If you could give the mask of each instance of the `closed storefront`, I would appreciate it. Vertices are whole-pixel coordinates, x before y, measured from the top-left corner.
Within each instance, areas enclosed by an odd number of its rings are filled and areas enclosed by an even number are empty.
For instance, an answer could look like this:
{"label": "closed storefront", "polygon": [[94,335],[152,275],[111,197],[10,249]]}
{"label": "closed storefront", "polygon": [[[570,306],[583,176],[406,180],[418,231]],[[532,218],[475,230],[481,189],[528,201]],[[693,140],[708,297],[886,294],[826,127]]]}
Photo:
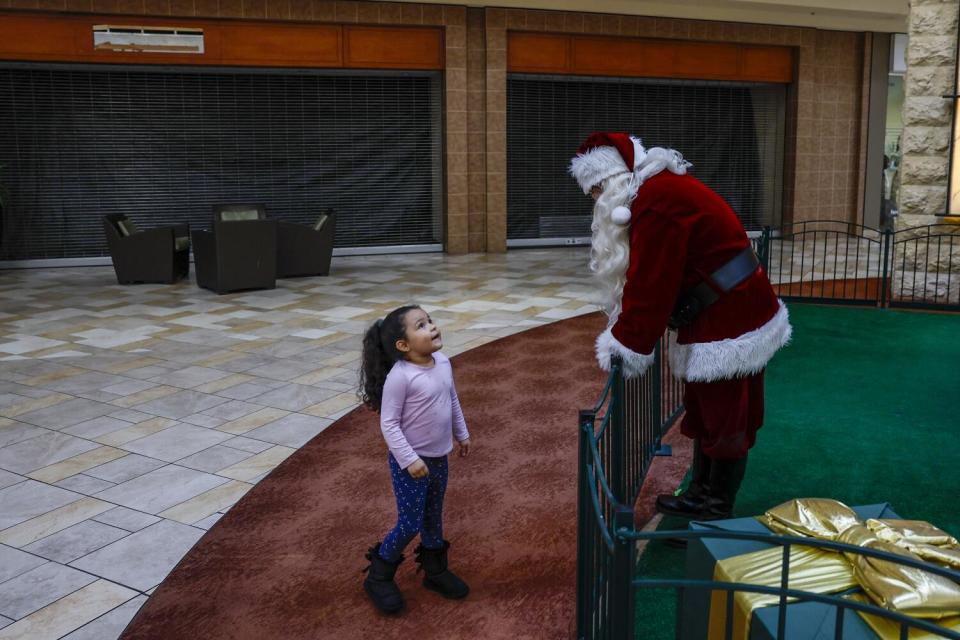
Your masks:
{"label": "closed storefront", "polygon": [[439,81],[432,75],[356,75],[253,70],[127,69],[26,66],[0,69],[0,163],[6,165],[11,210],[25,214],[5,220],[2,260],[107,256],[100,218],[119,212],[147,225],[189,222],[194,228],[208,225],[213,204],[235,202],[265,203],[271,216],[307,223],[315,221],[321,210],[332,209],[338,213],[337,247],[349,248],[440,244]]}
{"label": "closed storefront", "polygon": [[122,212],[145,226],[186,222],[204,228],[216,203],[263,203],[270,217],[311,224],[323,209],[338,212],[335,246],[341,254],[407,251],[500,252],[512,247],[584,244],[589,237],[591,205],[565,172],[572,154],[589,133],[599,130],[626,131],[640,136],[646,146],[675,147],[693,164],[692,173],[728,200],[750,232],[823,218],[861,223],[878,217],[883,144],[868,143],[869,109],[881,100],[868,81],[874,64],[871,31],[904,30],[900,14],[869,17],[863,6],[847,16],[753,10],[741,15],[721,1],[693,9],[666,7],[656,15],[609,14],[610,7],[580,6],[578,10],[538,10],[523,6],[481,7],[433,3],[316,1],[264,7],[238,3],[159,4],[156,12],[122,15],[88,11],[0,10],[0,208],[0,267],[47,259],[107,263],[100,217]]}
{"label": "closed storefront", "polygon": [[581,243],[589,239],[592,204],[564,171],[577,147],[592,131],[624,131],[639,135],[646,147],[662,146],[679,150],[693,165],[691,172],[723,196],[731,204],[749,231],[780,223],[782,210],[784,127],[786,88],[784,84],[686,80],[580,77],[512,74],[508,79],[507,139],[508,201],[508,241],[509,245]]}

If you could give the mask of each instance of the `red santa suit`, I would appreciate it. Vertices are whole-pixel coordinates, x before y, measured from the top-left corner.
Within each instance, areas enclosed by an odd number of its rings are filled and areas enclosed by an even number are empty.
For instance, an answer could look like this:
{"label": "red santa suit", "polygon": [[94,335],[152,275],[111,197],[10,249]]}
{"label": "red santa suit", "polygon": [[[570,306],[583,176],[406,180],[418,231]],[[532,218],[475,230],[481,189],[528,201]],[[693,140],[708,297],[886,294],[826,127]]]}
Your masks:
{"label": "red santa suit", "polygon": [[[645,149],[637,139],[621,134],[593,134],[580,148],[569,169],[586,193],[599,186],[598,210],[609,185],[619,178],[623,202],[612,210],[608,220],[594,220],[596,225],[619,224],[629,228],[623,237],[629,252],[619,311],[612,316],[608,329],[597,338],[597,358],[602,367],[609,369],[611,356],[621,356],[626,376],[640,375],[654,361],[654,350],[681,295],[695,288],[751,244],[736,214],[721,197],[685,170],[689,166],[675,150]],[[745,458],[763,421],[763,370],[776,351],[789,342],[791,331],[787,309],[777,297],[761,265],[745,279],[695,316],[691,323],[670,334],[668,356],[674,375],[685,381],[685,416],[681,426],[683,434],[698,440],[708,458]]]}

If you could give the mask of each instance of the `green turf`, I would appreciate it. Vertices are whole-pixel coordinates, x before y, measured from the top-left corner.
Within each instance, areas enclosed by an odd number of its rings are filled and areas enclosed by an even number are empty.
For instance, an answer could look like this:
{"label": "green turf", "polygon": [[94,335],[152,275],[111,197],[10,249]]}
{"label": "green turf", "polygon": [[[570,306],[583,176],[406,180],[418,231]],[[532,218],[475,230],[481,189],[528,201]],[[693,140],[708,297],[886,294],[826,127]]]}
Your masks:
{"label": "green turf", "polygon": [[[957,536],[960,531],[960,315],[911,313],[902,311],[792,304],[793,342],[773,359],[766,373],[766,419],[750,456],[746,476],[737,501],[736,516],[750,516],[795,497],[829,497],[853,506],[887,501],[903,518],[927,520]],[[637,639],[672,638],[675,612],[673,593],[640,590],[637,595]],[[684,552],[653,544],[641,558],[637,574],[651,577],[682,576]],[[685,521],[669,518],[659,528],[684,528]]]}

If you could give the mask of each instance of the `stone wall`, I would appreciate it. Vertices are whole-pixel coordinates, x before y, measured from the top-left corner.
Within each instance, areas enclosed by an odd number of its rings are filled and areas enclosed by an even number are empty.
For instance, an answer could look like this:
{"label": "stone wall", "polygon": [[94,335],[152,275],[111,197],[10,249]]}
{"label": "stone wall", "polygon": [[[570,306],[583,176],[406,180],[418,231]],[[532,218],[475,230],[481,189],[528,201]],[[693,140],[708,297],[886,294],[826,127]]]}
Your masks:
{"label": "stone wall", "polygon": [[946,212],[950,141],[953,109],[951,101],[942,97],[953,93],[957,70],[956,57],[959,6],[957,0],[911,0],[903,117],[902,162],[898,228],[930,224],[941,221],[933,217]]}

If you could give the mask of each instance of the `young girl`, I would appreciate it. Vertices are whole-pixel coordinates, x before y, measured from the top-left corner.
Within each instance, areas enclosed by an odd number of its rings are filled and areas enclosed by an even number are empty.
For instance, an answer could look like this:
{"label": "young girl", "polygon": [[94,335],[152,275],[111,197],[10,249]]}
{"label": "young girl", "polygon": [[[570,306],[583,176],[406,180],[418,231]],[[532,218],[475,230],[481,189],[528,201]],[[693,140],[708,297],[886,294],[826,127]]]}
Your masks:
{"label": "young girl", "polygon": [[394,580],[395,572],[404,558],[402,551],[419,532],[422,543],[415,549],[416,561],[425,572],[424,586],[449,598],[464,598],[468,593],[469,587],[447,568],[447,552],[450,545],[442,536],[442,509],[447,480],[447,455],[452,449],[454,436],[459,444],[459,456],[465,457],[470,449],[470,439],[454,385],[450,361],[438,351],[442,348],[441,334],[428,314],[418,306],[405,306],[394,310],[370,327],[364,338],[359,396],[368,407],[380,413],[381,430],[390,452],[388,456],[398,513],[397,523],[384,539],[369,549],[366,558],[370,561],[363,587],[376,607],[385,612],[395,612],[403,608],[403,598]]}

